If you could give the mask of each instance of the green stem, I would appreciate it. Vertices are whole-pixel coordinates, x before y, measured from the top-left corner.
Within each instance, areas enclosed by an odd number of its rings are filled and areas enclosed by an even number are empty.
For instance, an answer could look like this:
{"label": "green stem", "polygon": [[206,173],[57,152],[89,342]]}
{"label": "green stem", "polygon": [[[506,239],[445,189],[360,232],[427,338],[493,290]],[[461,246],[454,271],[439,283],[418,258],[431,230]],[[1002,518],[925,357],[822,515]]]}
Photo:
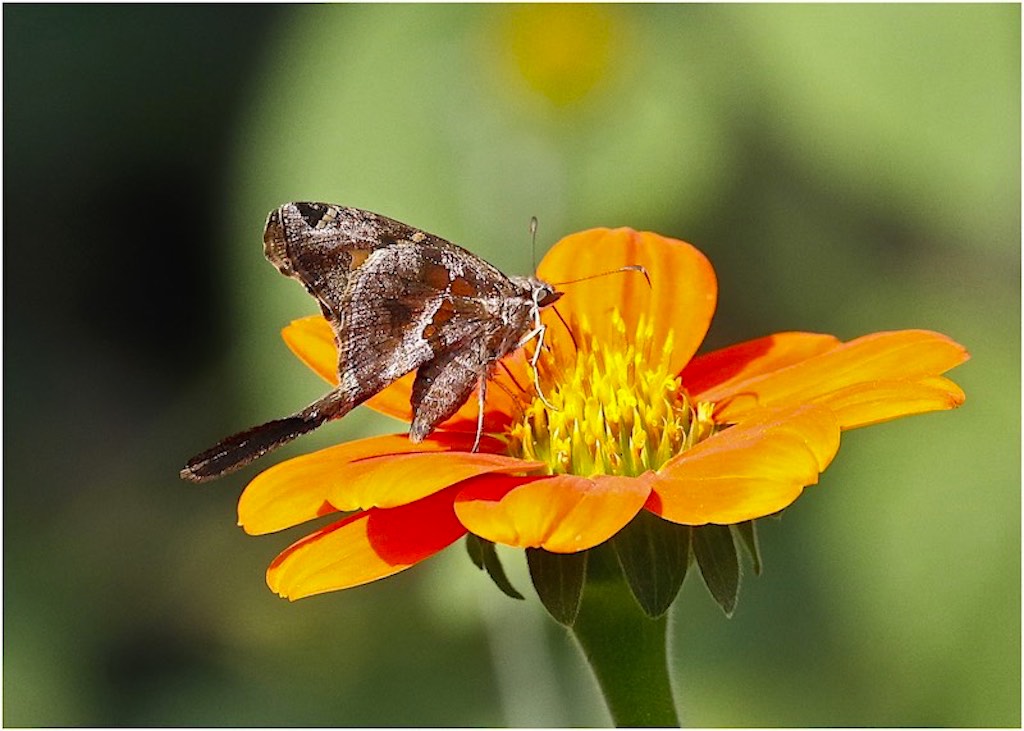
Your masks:
{"label": "green stem", "polygon": [[604,545],[590,550],[581,607],[572,631],[583,650],[596,676],[616,727],[678,727],[679,723],[672,694],[667,661],[667,619],[666,615],[654,620],[645,615],[631,593],[611,546]]}

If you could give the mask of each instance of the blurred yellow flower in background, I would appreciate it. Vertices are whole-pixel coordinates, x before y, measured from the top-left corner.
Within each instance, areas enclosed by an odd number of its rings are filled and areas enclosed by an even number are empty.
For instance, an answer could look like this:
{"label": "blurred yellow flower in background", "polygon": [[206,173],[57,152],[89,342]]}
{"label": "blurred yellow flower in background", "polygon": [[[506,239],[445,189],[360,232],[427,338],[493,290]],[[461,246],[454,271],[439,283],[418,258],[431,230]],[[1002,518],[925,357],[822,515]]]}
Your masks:
{"label": "blurred yellow flower in background", "polygon": [[507,56],[526,83],[556,106],[566,106],[582,100],[604,80],[610,71],[617,30],[616,9],[612,6],[588,4],[526,4],[513,6],[501,15],[501,32]]}

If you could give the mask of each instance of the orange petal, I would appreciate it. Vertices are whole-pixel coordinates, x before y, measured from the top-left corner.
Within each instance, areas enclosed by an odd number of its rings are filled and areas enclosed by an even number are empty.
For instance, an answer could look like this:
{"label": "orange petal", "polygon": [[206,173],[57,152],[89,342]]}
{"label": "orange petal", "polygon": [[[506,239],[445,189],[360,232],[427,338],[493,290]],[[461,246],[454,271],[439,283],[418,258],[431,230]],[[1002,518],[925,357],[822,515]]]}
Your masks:
{"label": "orange petal", "polygon": [[365,405],[380,413],[408,423],[412,421],[411,397],[413,382],[417,373],[413,371],[406,374],[364,402]]}
{"label": "orange petal", "polygon": [[[672,372],[678,372],[694,354],[705,336],[716,306],[717,284],[713,268],[704,255],[690,244],[651,233],[622,229],[594,229],[571,235],[558,242],[546,255],[538,268],[538,276],[552,284],[610,271],[626,265],[637,264],[645,267],[651,279],[651,286],[637,271],[612,274],[564,286],[565,295],[556,307],[567,320],[584,315],[599,342],[614,342],[610,312],[618,307],[626,324],[626,333],[635,332],[642,313],[654,324],[654,343],[664,343],[669,331],[673,332]],[[550,325],[547,335],[555,347],[572,349],[573,345],[565,328],[555,317],[545,314],[545,322]]]}
{"label": "orange petal", "polygon": [[[503,432],[513,415],[519,414],[522,407],[516,405],[516,396],[522,395],[522,400],[527,402],[532,398],[531,381],[526,378],[526,361],[520,352],[503,360],[506,367],[498,366],[490,380],[486,394],[484,430],[490,433]],[[338,356],[332,329],[326,319],[318,315],[296,320],[282,330],[282,336],[288,346],[299,359],[332,385],[337,385]],[[413,420],[410,400],[416,372],[412,371],[366,401],[365,405],[381,413],[409,423]],[[478,420],[478,399],[475,391],[458,412],[441,426],[446,429],[476,432]]]}
{"label": "orange petal", "polygon": [[965,401],[965,394],[955,383],[939,375],[919,382],[901,381],[877,381],[856,385],[834,392],[816,400],[819,404],[827,406],[835,413],[841,427],[847,429],[871,425],[907,415],[956,408]]}
{"label": "orange petal", "polygon": [[321,377],[333,386],[338,386],[338,356],[333,331],[325,318],[318,314],[293,321],[280,332],[290,350],[305,364]]}
{"label": "orange petal", "polygon": [[820,472],[830,463],[839,447],[839,427],[831,411],[820,406],[806,405],[795,408],[779,410],[725,429],[669,461],[659,472],[646,508],[673,522],[691,525],[736,523],[772,514],[791,504],[800,494],[804,486],[816,483]]}
{"label": "orange petal", "polygon": [[[239,523],[248,534],[257,535],[278,531],[339,509],[328,502],[328,495],[339,486],[346,486],[345,469],[358,460],[385,455],[466,450],[472,447],[473,435],[436,434],[419,444],[414,444],[404,435],[387,435],[349,442],[287,460],[266,470],[249,483],[240,497],[238,508]],[[501,443],[487,438],[480,444],[483,449],[501,449]]]}
{"label": "orange petal", "polygon": [[[327,496],[329,502],[338,509],[345,511],[375,507],[390,508],[410,503],[467,479],[490,473],[520,474],[543,469],[544,463],[527,461],[501,454],[467,451],[472,447],[471,442],[464,451],[404,454],[363,459],[344,465],[337,469]],[[473,435],[463,435],[471,441]]]}
{"label": "orange petal", "polygon": [[557,553],[573,553],[593,547],[613,536],[638,513],[650,493],[655,475],[648,473],[640,478],[603,476],[589,478],[567,475],[532,478],[492,476],[472,481],[462,490],[455,504],[456,515],[470,531],[490,541],[517,547],[539,547]]}
{"label": "orange petal", "polygon": [[807,359],[840,345],[840,341],[832,335],[803,332],[783,332],[741,343],[695,357],[686,365],[681,374],[683,385],[695,399],[713,401],[735,392],[735,385],[756,376],[772,372]]}
{"label": "orange petal", "polygon": [[452,510],[452,502],[457,490],[446,490],[408,505],[391,509],[374,509],[348,517],[298,541],[274,559],[267,571],[267,585],[280,596],[293,600],[329,591],[353,587],[395,574],[439,552],[466,533]]}
{"label": "orange petal", "polygon": [[794,405],[814,401],[833,392],[873,381],[917,381],[940,374],[966,360],[969,356],[963,347],[942,334],[919,329],[877,333],[861,337],[779,370],[732,383],[728,390],[712,389],[701,397],[720,401],[714,417],[718,422],[737,422],[765,408]]}

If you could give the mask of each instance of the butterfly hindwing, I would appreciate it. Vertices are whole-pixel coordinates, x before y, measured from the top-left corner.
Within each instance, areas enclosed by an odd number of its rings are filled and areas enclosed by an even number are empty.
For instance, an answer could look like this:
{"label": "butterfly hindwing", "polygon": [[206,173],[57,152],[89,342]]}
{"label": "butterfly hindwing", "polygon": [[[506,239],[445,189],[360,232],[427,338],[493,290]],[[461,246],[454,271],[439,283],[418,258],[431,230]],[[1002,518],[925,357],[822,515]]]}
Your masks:
{"label": "butterfly hindwing", "polygon": [[484,388],[489,367],[488,356],[481,347],[471,345],[464,349],[446,351],[420,366],[413,384],[411,403],[414,415],[410,430],[410,439],[415,442],[422,441],[438,425],[454,415],[476,388]]}

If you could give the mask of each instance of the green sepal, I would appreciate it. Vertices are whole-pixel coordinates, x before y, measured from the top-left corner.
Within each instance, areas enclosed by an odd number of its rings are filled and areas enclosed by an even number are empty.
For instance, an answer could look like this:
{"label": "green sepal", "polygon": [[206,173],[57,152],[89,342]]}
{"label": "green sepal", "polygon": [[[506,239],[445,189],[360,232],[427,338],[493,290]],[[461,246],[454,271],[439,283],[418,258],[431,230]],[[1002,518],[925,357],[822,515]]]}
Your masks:
{"label": "green sepal", "polygon": [[572,627],[578,615],[586,571],[587,559],[587,552],[568,554],[556,554],[540,549],[527,549],[526,553],[529,570],[534,586],[543,605],[555,620],[568,627]]}
{"label": "green sepal", "polygon": [[627,582],[633,595],[646,615],[652,619],[662,616],[672,604],[685,578],[690,557],[691,528],[664,520],[646,510],[642,511],[613,538],[611,542]]}
{"label": "green sepal", "polygon": [[739,537],[751,560],[752,568],[755,576],[760,576],[763,567],[759,546],[756,522],[752,520],[731,526],[733,533]]}
{"label": "green sepal", "polygon": [[514,599],[524,600],[524,596],[516,590],[507,577],[495,548],[495,544],[471,533],[466,535],[466,547],[470,558],[477,567],[485,571],[504,594]]}
{"label": "green sepal", "polygon": [[728,617],[732,615],[736,605],[739,591],[740,575],[738,552],[729,526],[710,524],[693,528],[692,533],[692,548],[704,581],[712,596]]}

